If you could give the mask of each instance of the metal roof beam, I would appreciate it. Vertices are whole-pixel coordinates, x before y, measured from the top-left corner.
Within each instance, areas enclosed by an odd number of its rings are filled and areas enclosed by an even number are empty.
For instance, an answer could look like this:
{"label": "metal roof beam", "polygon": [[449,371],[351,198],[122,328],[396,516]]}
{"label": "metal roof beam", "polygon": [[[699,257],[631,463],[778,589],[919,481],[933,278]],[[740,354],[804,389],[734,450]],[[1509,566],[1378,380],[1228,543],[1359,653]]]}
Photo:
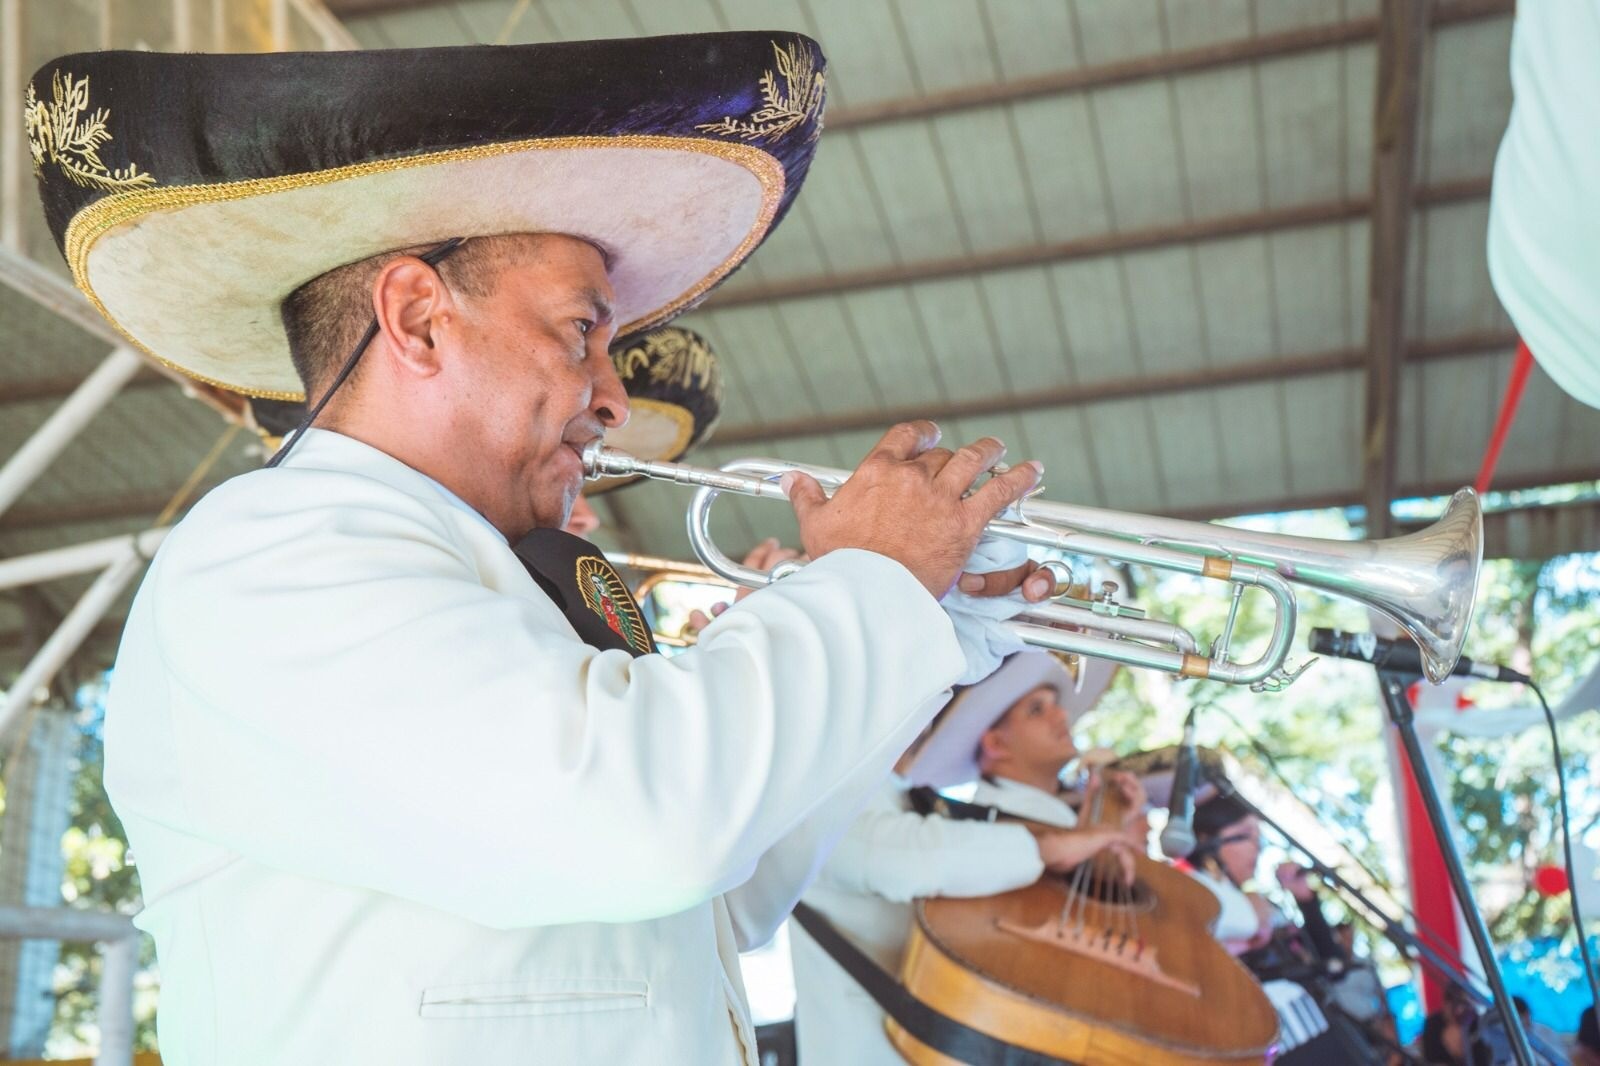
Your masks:
{"label": "metal roof beam", "polygon": [[1429,0],[1382,0],[1375,99],[1370,240],[1368,350],[1361,462],[1366,506],[1370,517],[1367,535],[1372,538],[1388,537],[1393,529],[1389,503],[1395,496],[1400,366],[1405,354],[1405,290],[1409,232],[1412,210],[1422,63],[1426,41]]}
{"label": "metal roof beam", "polygon": [[[1357,488],[1305,496],[1272,498],[1251,502],[1194,508],[1168,512],[1167,517],[1201,520],[1283,512],[1364,506],[1363,492]],[[1600,482],[1600,463],[1587,466],[1543,471],[1498,479],[1493,491],[1499,492],[1535,489],[1557,485]],[[1404,483],[1396,489],[1396,500],[1446,497],[1465,484],[1462,480]],[[1524,507],[1499,510],[1485,514],[1486,540],[1488,527],[1496,515],[1527,515],[1544,508],[1561,505],[1530,504]],[[1407,523],[1403,528],[1397,527],[1396,533],[1408,532],[1427,524]],[[1569,547],[1566,551],[1587,551],[1590,541]],[[1591,500],[1585,505],[1600,508],[1600,501]],[[1503,538],[1496,544],[1503,547],[1506,542]]]}
{"label": "metal roof beam", "polygon": [[[838,110],[826,115],[826,129],[835,131],[903,120],[929,118],[965,110],[1013,103],[1037,97],[1105,88],[1134,81],[1185,74],[1294,55],[1373,39],[1380,32],[1379,19],[1370,16],[1123,60],[1000,83],[983,84]],[[1446,0],[1435,5],[1432,21],[1441,24],[1512,15],[1515,7],[1513,0]]]}
{"label": "metal roof beam", "polygon": [[[1019,395],[996,395],[955,402],[937,408],[925,405],[869,410],[756,425],[733,425],[719,430],[713,441],[719,446],[818,436],[834,433],[883,428],[898,422],[924,418],[939,420],[1007,414],[1047,408],[1062,409],[1133,397],[1143,397],[1360,369],[1367,364],[1367,353],[1359,348],[1256,360],[1150,376],[1122,378]],[[1516,346],[1516,334],[1508,331],[1490,331],[1410,344],[1408,359],[1421,362],[1464,358]]]}
{"label": "metal roof beam", "polygon": [[[827,295],[1131,252],[1179,244],[1262,234],[1368,218],[1373,209],[1370,199],[1324,202],[1090,236],[1073,240],[1005,249],[996,252],[904,264],[885,268],[796,279],[724,291],[707,300],[706,309],[715,310],[775,301]],[[1490,177],[1440,183],[1416,191],[1415,202],[1421,207],[1485,198],[1490,192]]]}
{"label": "metal roof beam", "polygon": [[[965,110],[1007,104],[1042,96],[1103,88],[1133,81],[1195,72],[1298,54],[1372,39],[1379,33],[1379,19],[1371,16],[1139,57],[1000,83],[989,83],[835,110],[826,115],[826,129],[836,131],[896,121],[928,118]],[[1512,15],[1515,0],[1447,0],[1436,5],[1432,18],[1438,24]],[[342,18],[356,18],[441,5],[437,0],[327,0],[327,7]]]}

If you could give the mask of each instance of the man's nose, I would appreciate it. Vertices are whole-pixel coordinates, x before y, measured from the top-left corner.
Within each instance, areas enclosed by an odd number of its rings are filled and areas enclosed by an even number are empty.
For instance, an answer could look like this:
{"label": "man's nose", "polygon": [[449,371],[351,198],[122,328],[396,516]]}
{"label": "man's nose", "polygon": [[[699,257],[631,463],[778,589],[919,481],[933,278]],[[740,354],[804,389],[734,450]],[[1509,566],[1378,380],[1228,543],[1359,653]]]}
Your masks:
{"label": "man's nose", "polygon": [[630,412],[629,398],[609,356],[609,354],[593,361],[598,364],[590,406],[591,411],[606,429],[615,429],[621,427],[627,422]]}

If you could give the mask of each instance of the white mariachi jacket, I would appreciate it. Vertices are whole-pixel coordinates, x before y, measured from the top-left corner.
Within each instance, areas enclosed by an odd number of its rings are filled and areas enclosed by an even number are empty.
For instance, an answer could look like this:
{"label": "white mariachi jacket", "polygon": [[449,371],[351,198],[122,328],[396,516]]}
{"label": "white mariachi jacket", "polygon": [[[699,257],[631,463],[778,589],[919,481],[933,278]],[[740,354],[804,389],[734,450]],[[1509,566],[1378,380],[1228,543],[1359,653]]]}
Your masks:
{"label": "white mariachi jacket", "polygon": [[[1033,883],[1044,871],[1033,836],[1023,825],[956,820],[937,815],[923,816],[910,809],[906,784],[897,780],[880,790],[867,809],[849,827],[803,899],[887,972],[897,978],[912,916],[911,901],[921,896],[981,897]],[[797,1051],[801,1062],[829,1066],[871,1066],[903,1063],[885,1035],[883,1013],[864,990],[796,923],[791,921],[791,946],[795,979]]]}
{"label": "white mariachi jacket", "polygon": [[339,434],[312,430],[282,467],[240,476],[208,495],[165,541],[136,596],[107,703],[106,784],[136,853],[146,903],[137,923],[155,938],[163,981],[158,1027],[167,1066],[298,1064],[476,1066],[489,1062],[751,1064],[757,1061],[735,951],[766,939],[792,905],[822,854],[936,708],[963,664],[948,618],[901,565],[867,552],[837,551],[723,614],[692,650],[672,660],[585,647],[497,533],[433,482],[383,453]]}

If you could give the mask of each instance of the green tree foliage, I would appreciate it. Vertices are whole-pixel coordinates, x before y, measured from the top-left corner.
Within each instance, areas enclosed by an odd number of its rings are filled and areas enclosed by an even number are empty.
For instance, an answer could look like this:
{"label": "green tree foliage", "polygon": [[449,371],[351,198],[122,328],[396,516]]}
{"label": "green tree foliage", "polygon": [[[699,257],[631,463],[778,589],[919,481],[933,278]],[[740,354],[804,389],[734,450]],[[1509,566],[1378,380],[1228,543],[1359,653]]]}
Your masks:
{"label": "green tree foliage", "polygon": [[[1383,733],[1390,728],[1369,667],[1323,659],[1286,691],[1269,695],[1207,682],[1179,682],[1148,671],[1125,671],[1081,727],[1087,741],[1128,752],[1173,744],[1190,705],[1203,704],[1198,730],[1200,743],[1230,749],[1250,773],[1270,773],[1252,743],[1269,752],[1294,794],[1310,806],[1336,839],[1372,869],[1382,872],[1397,859],[1382,846],[1397,839],[1397,818]],[[1448,772],[1444,781],[1461,825],[1467,866],[1498,943],[1571,932],[1569,899],[1540,897],[1530,886],[1534,868],[1561,861],[1555,778],[1547,731],[1542,727],[1491,740],[1446,736],[1438,741]],[[1539,562],[1488,560],[1479,582],[1478,608],[1465,653],[1480,660],[1508,662],[1540,679],[1554,703],[1600,662],[1600,557],[1600,552]],[[1179,622],[1205,641],[1222,632],[1229,602],[1218,584],[1134,570],[1140,603],[1154,615]],[[1584,832],[1600,843],[1600,763],[1591,768],[1591,757],[1600,747],[1600,715],[1584,715],[1561,724],[1576,844]],[[1293,660],[1303,662],[1310,627],[1368,630],[1366,611],[1346,601],[1306,593],[1301,600]],[[1235,658],[1252,658],[1263,644],[1271,622],[1270,604],[1262,594],[1248,593],[1236,628]],[[1319,512],[1251,522],[1253,526],[1302,535],[1348,537],[1352,530],[1341,512]],[[1521,689],[1480,683],[1466,692],[1480,707],[1531,706],[1532,696]]]}

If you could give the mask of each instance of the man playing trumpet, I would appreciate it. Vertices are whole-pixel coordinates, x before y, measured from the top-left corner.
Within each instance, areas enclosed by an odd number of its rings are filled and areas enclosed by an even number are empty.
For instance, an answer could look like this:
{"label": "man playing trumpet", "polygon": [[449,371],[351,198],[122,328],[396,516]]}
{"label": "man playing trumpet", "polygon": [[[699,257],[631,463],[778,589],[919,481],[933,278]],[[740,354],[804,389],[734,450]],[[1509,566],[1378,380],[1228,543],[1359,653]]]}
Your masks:
{"label": "man playing trumpet", "polygon": [[[55,60],[30,85],[30,116],[82,87],[107,125],[105,180],[78,182],[54,154],[35,153],[47,216],[84,289],[125,334],[188,373],[241,391],[315,403],[275,468],[243,475],[208,495],[166,539],[133,604],[106,711],[107,786],[134,846],[164,982],[159,1036],[169,1066],[322,1062],[449,1066],[505,1061],[754,1064],[756,1052],[734,952],[770,935],[834,836],[935,711],[965,662],[941,605],[990,518],[1036,485],[1041,467],[1025,461],[968,492],[1005,450],[991,438],[950,451],[926,421],[894,426],[830,500],[804,475],[786,480],[811,565],[707,626],[696,648],[670,661],[651,653],[626,590],[587,544],[559,539],[583,477],[581,448],[628,419],[629,403],[606,351],[615,332],[657,326],[702,297],[759,244],[799,190],[819,129],[823,72],[817,45],[793,33],[738,33],[497,48],[217,57],[98,52]],[[795,121],[750,139],[743,105],[776,66],[791,85]],[[988,581],[1015,589],[1027,567]]]}

